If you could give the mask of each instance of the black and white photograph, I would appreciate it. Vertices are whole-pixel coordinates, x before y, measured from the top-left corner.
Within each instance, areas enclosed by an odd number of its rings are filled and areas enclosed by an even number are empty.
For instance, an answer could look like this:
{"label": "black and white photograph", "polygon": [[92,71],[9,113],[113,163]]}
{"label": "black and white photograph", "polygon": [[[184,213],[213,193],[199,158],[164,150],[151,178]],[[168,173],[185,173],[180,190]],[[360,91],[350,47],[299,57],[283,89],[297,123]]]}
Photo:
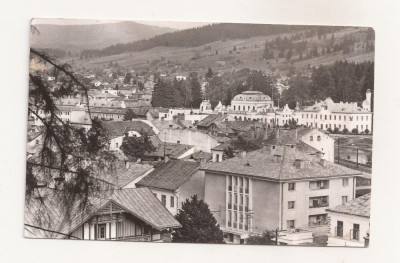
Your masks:
{"label": "black and white photograph", "polygon": [[374,122],[374,69],[375,31],[370,27],[268,24],[123,21],[34,18],[31,22],[30,42],[26,182],[24,233],[25,238],[121,241],[261,245],[368,247],[370,239],[370,215]]}
{"label": "black and white photograph", "polygon": [[309,0],[204,0],[200,1],[128,0],[14,0],[3,1],[0,10],[1,147],[0,154],[0,263],[61,263],[117,262],[198,263],[212,262],[243,263],[392,263],[399,262],[400,211],[398,202],[400,131],[399,46],[400,0],[339,0],[331,1]]}

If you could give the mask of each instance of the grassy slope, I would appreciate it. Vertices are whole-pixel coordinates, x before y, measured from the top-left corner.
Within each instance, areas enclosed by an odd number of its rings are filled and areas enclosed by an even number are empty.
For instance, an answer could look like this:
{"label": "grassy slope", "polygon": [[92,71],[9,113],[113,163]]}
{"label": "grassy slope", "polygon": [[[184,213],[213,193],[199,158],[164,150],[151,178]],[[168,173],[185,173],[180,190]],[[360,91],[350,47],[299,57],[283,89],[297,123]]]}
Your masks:
{"label": "grassy slope", "polygon": [[[281,58],[277,61],[273,59],[266,61],[262,59],[265,40],[270,40],[275,39],[278,35],[264,37],[266,36],[244,39],[240,39],[214,42],[207,45],[194,48],[160,47],[140,52],[127,53],[105,57],[83,60],[76,60],[74,67],[80,68],[83,66],[88,69],[99,68],[104,68],[108,66],[109,62],[117,62],[121,66],[137,69],[147,69],[154,70],[156,64],[159,70],[171,72],[174,69],[181,74],[186,74],[190,71],[196,71],[203,75],[210,66],[215,71],[223,72],[247,67],[253,69],[260,69],[270,73],[271,69],[284,75],[293,65],[298,70],[304,70],[311,66],[332,64],[337,60],[344,60],[357,62],[370,61],[374,61],[374,52],[367,52],[361,48],[361,41],[358,47],[354,48],[354,51],[344,55],[341,51],[306,60],[297,61],[298,54],[294,54],[293,58],[294,62],[292,66],[286,59]],[[365,33],[365,28],[360,33],[359,29],[349,28],[335,33],[335,41],[338,42],[347,34],[354,34],[362,37]],[[330,35],[328,35],[326,40],[320,40],[316,37],[306,39],[312,45],[317,45],[319,48],[329,41]],[[160,61],[162,56],[176,65],[169,66],[165,66],[155,63],[156,60]],[[230,53],[236,45],[237,51]],[[197,55],[200,59],[190,60]],[[226,65],[221,65],[221,61],[225,61]],[[287,34],[279,34],[282,38]],[[206,51],[206,46],[212,47]],[[219,54],[215,55],[217,49]],[[236,63],[237,59],[241,62]]]}

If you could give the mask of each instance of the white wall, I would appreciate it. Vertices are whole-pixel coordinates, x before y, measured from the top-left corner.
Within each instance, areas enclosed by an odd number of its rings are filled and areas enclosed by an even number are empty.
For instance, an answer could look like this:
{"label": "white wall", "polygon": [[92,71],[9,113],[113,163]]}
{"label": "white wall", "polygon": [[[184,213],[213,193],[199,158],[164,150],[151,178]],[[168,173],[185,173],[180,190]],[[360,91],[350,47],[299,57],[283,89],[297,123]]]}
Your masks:
{"label": "white wall", "polygon": [[[329,212],[330,222],[330,229],[328,235],[328,246],[355,246],[364,247],[364,239],[367,235],[367,231],[369,230],[369,218],[359,217],[360,216],[349,215],[331,212]],[[360,224],[360,231],[359,240],[352,240],[350,234],[350,230],[353,229],[353,224]],[[343,237],[335,237],[335,229],[337,225],[337,221],[343,221]]]}

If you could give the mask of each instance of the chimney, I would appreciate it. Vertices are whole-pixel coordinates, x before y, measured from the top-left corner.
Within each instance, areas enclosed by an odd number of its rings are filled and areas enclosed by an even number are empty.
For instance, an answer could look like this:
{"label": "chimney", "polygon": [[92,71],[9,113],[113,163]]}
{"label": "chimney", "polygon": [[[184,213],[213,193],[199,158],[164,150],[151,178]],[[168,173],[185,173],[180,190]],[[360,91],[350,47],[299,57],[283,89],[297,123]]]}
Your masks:
{"label": "chimney", "polygon": [[125,161],[125,168],[128,169],[130,165],[131,164],[127,161]]}
{"label": "chimney", "polygon": [[245,158],[247,156],[247,152],[245,151],[241,151],[240,153],[240,157],[243,158]]}
{"label": "chimney", "polygon": [[177,140],[177,144],[180,144],[180,140]]}
{"label": "chimney", "polygon": [[167,163],[169,160],[169,158],[166,154],[164,157],[164,163]]}
{"label": "chimney", "polygon": [[274,154],[274,160],[276,163],[280,163],[282,160],[282,155],[278,154]]}
{"label": "chimney", "polygon": [[301,169],[304,168],[304,160],[300,159],[295,159],[295,166],[297,169]]}

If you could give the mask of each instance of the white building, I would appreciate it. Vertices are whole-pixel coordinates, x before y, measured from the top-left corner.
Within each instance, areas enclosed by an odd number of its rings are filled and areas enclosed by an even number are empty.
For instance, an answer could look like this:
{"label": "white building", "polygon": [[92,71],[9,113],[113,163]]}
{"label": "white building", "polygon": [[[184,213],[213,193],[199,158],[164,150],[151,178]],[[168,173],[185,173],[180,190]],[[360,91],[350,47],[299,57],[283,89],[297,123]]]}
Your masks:
{"label": "white building", "polygon": [[231,103],[231,111],[248,112],[253,111],[260,112],[262,108],[263,109],[267,109],[271,107],[273,107],[273,102],[271,98],[267,95],[263,94],[262,92],[249,90],[251,91],[246,91],[240,94],[236,95],[233,99]]}
{"label": "white building", "polygon": [[364,237],[367,237],[369,232],[370,216],[370,202],[371,194],[367,194],[355,199],[347,202],[345,198],[343,200],[343,204],[326,210],[330,219],[330,227],[328,235],[328,246],[349,246],[362,247],[366,246]]}
{"label": "white building", "polygon": [[369,89],[366,94],[366,101],[365,99],[361,107],[357,106],[357,102],[347,103],[342,102],[336,103],[330,98],[325,99],[324,101],[316,102],[314,105],[305,107],[301,109],[297,109],[294,113],[294,118],[298,124],[325,130],[331,129],[332,131],[336,129],[342,131],[346,129],[351,133],[353,129],[357,129],[360,132],[365,132],[367,129],[369,134],[372,129],[371,95]]}

